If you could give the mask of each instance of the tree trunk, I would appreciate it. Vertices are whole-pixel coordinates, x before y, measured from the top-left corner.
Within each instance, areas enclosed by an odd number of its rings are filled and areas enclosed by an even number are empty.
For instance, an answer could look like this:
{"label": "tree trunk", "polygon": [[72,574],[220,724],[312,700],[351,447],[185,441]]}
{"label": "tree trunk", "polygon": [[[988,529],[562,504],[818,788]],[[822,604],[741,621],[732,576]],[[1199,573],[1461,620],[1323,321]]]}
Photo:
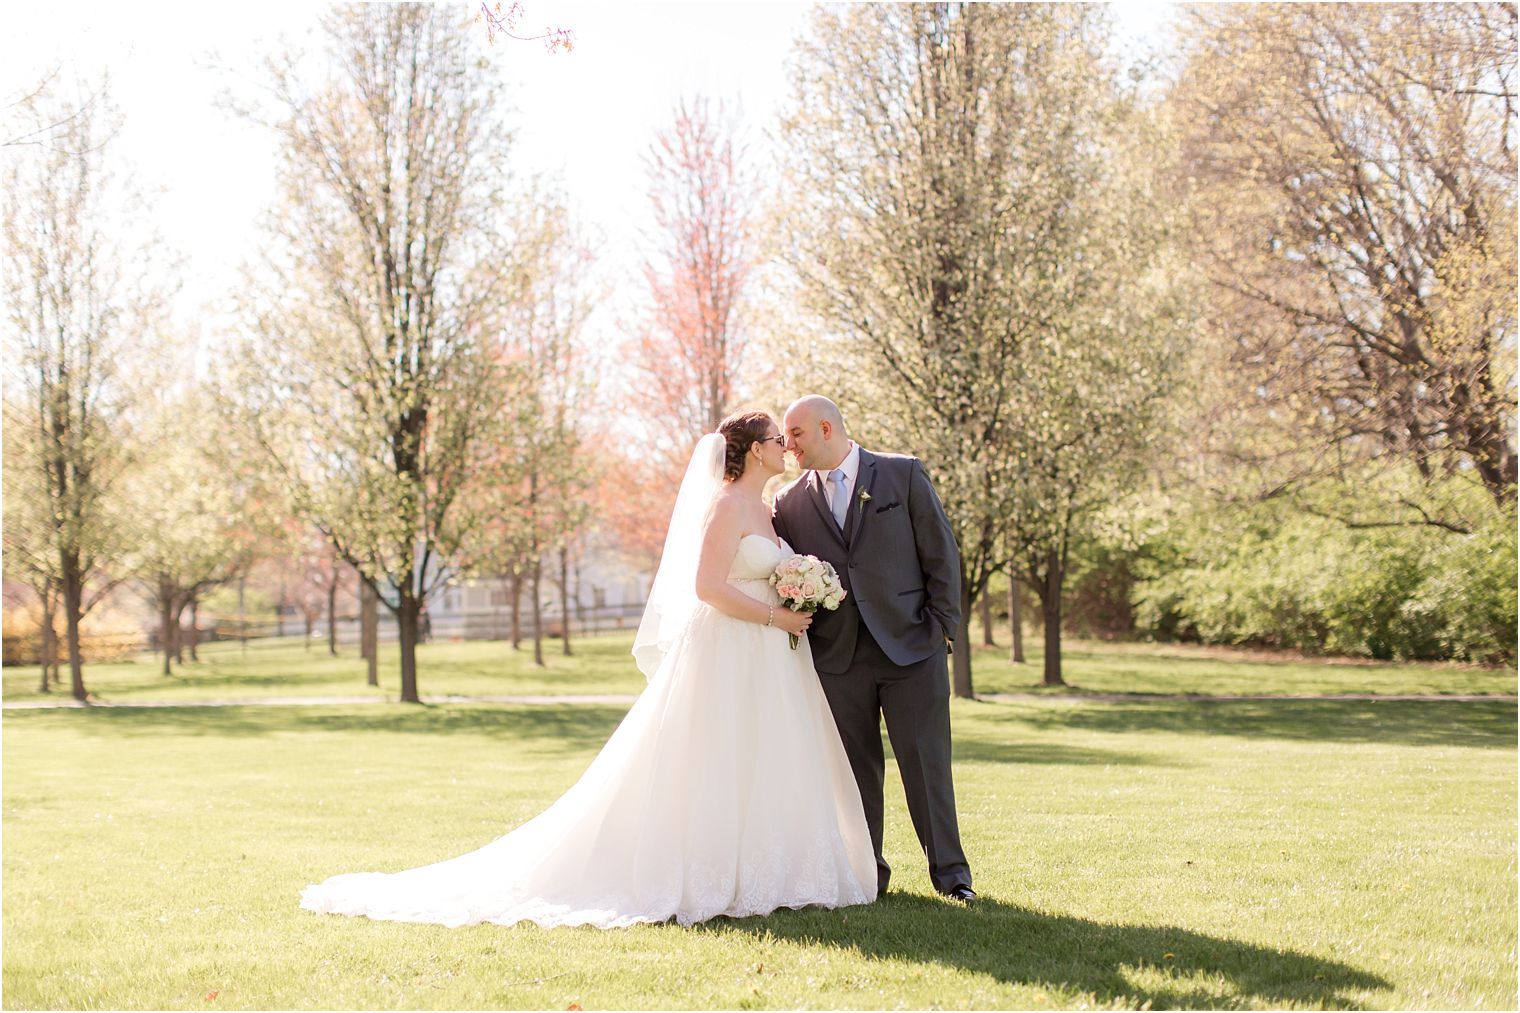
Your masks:
{"label": "tree trunk", "polygon": [[191,623],[189,633],[189,644],[190,654],[192,662],[198,662],[198,641],[199,637],[198,622],[198,594],[190,600]]}
{"label": "tree trunk", "polygon": [[404,587],[400,593],[399,607],[396,613],[399,634],[401,661],[401,702],[420,703],[417,687],[416,652],[418,640],[421,603],[414,598],[410,589]]}
{"label": "tree trunk", "polygon": [[371,660],[373,655],[370,634],[372,591],[361,574],[358,578],[357,596],[359,608],[359,646],[361,658]]}
{"label": "tree trunk", "polygon": [[559,554],[560,558],[560,586],[562,602],[562,621],[563,625],[562,650],[564,655],[569,657],[572,653],[571,642],[571,605],[569,583],[568,550],[562,546]]}
{"label": "tree trunk", "polygon": [[978,609],[983,631],[982,647],[995,647],[996,645],[993,635],[992,618],[990,602],[990,596],[984,591],[978,601]]}
{"label": "tree trunk", "polygon": [[172,592],[166,578],[161,576],[158,583],[158,596],[160,615],[160,635],[163,658],[162,675],[168,677],[172,675],[172,665],[174,658],[174,642],[172,626],[175,620],[173,611]]}
{"label": "tree trunk", "polygon": [[43,616],[39,629],[39,649],[40,673],[39,692],[46,694],[51,692],[50,681],[50,667],[52,655],[54,648],[53,642],[55,635],[48,617]]}
{"label": "tree trunk", "polygon": [[1008,599],[1012,646],[1010,659],[1012,663],[1021,664],[1025,662],[1021,610],[1021,600],[1018,587],[1018,579],[1010,573],[1009,595]]}
{"label": "tree trunk", "polygon": [[315,616],[309,612],[303,612],[304,626],[304,639],[303,648],[309,653],[311,646],[312,635],[314,631]]}
{"label": "tree trunk", "polygon": [[519,572],[514,571],[510,578],[511,612],[510,638],[512,647],[515,651],[520,649],[521,635],[521,607],[522,577]]}
{"label": "tree trunk", "polygon": [[339,573],[338,562],[335,557],[332,562],[331,577],[327,591],[327,605],[328,647],[330,656],[337,656],[336,627],[336,597],[339,580]]}
{"label": "tree trunk", "polygon": [[960,588],[960,599],[961,613],[960,628],[956,632],[954,650],[951,659],[953,672],[952,687],[955,696],[968,699],[974,698],[971,673],[970,631],[971,627],[971,593],[962,562],[962,576]]}
{"label": "tree trunk", "polygon": [[376,594],[367,582],[361,576],[360,583],[360,646],[361,654],[367,662],[367,685],[378,687],[378,603]]}
{"label": "tree trunk", "polygon": [[41,670],[41,675],[39,689],[40,693],[51,693],[50,670],[56,665],[57,649],[57,637],[54,615],[56,608],[56,593],[48,581],[41,597],[41,609],[39,635],[40,641],[39,647]]}
{"label": "tree trunk", "polygon": [[77,553],[60,549],[62,595],[65,614],[67,648],[71,673],[71,694],[76,701],[87,702],[87,694],[82,675],[82,661],[80,639],[80,624],[82,620],[83,583]]}
{"label": "tree trunk", "polygon": [[532,570],[530,585],[530,589],[532,597],[531,606],[531,611],[533,623],[534,659],[535,665],[539,667],[546,667],[542,646],[542,611],[540,601],[541,579],[541,561],[535,560]]}
{"label": "tree trunk", "polygon": [[58,609],[58,592],[50,581],[44,581],[42,600],[43,610],[38,638],[38,652],[43,658],[43,680],[37,690],[48,694],[54,690],[47,679],[51,671],[55,676],[58,669],[58,632],[53,615]]}
{"label": "tree trunk", "polygon": [[174,659],[175,664],[182,666],[184,662],[183,651],[182,619],[184,606],[184,602],[177,593],[173,610],[172,629],[172,636]]}
{"label": "tree trunk", "polygon": [[1041,596],[1044,618],[1044,671],[1043,684],[1049,686],[1065,685],[1061,671],[1061,599],[1064,570],[1063,562],[1057,550],[1051,550],[1047,557],[1044,590]]}

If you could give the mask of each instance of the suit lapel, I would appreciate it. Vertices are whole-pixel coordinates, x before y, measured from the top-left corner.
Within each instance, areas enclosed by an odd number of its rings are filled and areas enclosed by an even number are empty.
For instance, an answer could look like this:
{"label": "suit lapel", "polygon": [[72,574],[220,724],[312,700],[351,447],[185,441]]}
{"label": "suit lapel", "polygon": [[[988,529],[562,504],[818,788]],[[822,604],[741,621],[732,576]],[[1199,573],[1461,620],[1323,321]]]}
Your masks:
{"label": "suit lapel", "polygon": [[843,534],[829,509],[822,485],[822,474],[815,470],[811,471],[807,481],[808,491],[808,497],[816,508],[822,520],[824,525],[841,544],[845,544]]}
{"label": "suit lapel", "polygon": [[866,511],[862,498],[862,492],[869,496],[874,485],[876,474],[876,462],[873,455],[861,448],[859,460],[860,465],[851,502],[848,508],[845,520],[845,530],[850,533],[846,541],[847,546],[852,546],[857,541]]}

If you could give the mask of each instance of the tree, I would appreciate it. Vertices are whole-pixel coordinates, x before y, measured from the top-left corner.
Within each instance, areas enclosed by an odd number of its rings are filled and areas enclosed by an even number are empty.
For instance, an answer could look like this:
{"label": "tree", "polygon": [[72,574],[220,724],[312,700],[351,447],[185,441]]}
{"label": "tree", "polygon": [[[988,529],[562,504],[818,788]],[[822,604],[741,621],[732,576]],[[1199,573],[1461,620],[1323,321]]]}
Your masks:
{"label": "tree", "polygon": [[338,8],[323,21],[338,78],[308,91],[291,56],[271,68],[280,114],[282,204],[270,219],[265,286],[249,286],[249,337],[231,385],[239,423],[291,491],[298,507],[398,618],[402,701],[418,702],[416,651],[421,610],[448,578],[447,562],[478,518],[458,509],[463,492],[474,479],[473,454],[492,410],[488,342],[503,277],[512,271],[514,238],[501,230],[508,207],[508,135],[500,122],[498,88],[474,51],[468,17],[456,9],[415,4]]}
{"label": "tree", "polygon": [[337,655],[335,625],[337,592],[342,573],[342,562],[325,536],[299,518],[291,517],[287,522],[281,546],[271,547],[277,554],[268,561],[279,573],[281,593],[277,600],[294,607],[302,618],[305,649],[309,650],[318,619],[325,613],[327,617],[329,654]]}
{"label": "tree", "polygon": [[[1084,6],[914,4],[863,6],[817,13],[794,77],[794,102],[782,130],[790,146],[785,254],[814,313],[825,322],[837,373],[850,379],[839,398],[866,439],[909,448],[927,462],[961,549],[962,645],[970,645],[971,606],[994,573],[1016,558],[1047,606],[1046,681],[1060,682],[1059,624],[1061,585],[1072,531],[1113,486],[1132,473],[1147,441],[1153,406],[1169,384],[1170,326],[1158,260],[1166,217],[1140,166],[1152,129],[1134,97],[1122,94],[1103,52],[1106,36],[1101,10]],[[954,652],[954,692],[972,695],[970,649]]]}
{"label": "tree", "polygon": [[488,42],[493,44],[498,35],[517,41],[543,41],[550,52],[558,51],[569,52],[574,48],[573,31],[563,28],[548,28],[540,35],[528,36],[518,34],[518,24],[525,12],[520,2],[512,2],[504,11],[501,2],[491,4],[481,0],[475,18],[477,22],[485,20]]}
{"label": "tree", "polygon": [[[587,413],[595,393],[596,364],[580,334],[596,300],[590,245],[558,198],[545,192],[527,203],[531,209],[516,230],[523,239],[516,268],[503,287],[493,351],[497,389],[491,438],[482,443],[475,467],[490,478],[477,484],[467,502],[481,520],[459,554],[459,573],[507,576],[513,591],[513,643],[517,644],[517,597],[526,581],[532,609],[535,663],[543,665],[542,580],[546,556],[551,556],[563,602],[569,603],[568,561],[571,549],[590,516],[589,494],[597,479],[597,463],[587,443]],[[563,617],[562,648],[568,655],[571,635],[568,610]]]}
{"label": "tree", "polygon": [[657,229],[652,240],[656,251],[645,263],[643,271],[652,303],[633,348],[631,359],[636,371],[635,389],[648,418],[657,422],[651,437],[683,459],[696,435],[714,431],[734,400],[734,377],[744,348],[743,297],[754,259],[753,215],[756,187],[736,125],[723,106],[700,98],[677,104],[672,124],[659,134],[648,155],[649,197]]}
{"label": "tree", "polygon": [[0,432],[4,439],[4,494],[0,501],[3,506],[4,568],[5,580],[21,582],[32,590],[37,600],[40,667],[39,691],[47,694],[58,677],[59,652],[56,620],[59,603],[59,559],[55,547],[45,483],[49,472],[34,455],[42,448],[21,405],[4,404],[5,420]]}
{"label": "tree", "polygon": [[616,470],[607,470],[595,492],[597,522],[627,558],[652,572],[662,549],[673,498],[697,435],[712,431],[744,393],[735,382],[750,338],[749,289],[760,260],[757,230],[759,189],[737,115],[722,103],[699,97],[677,102],[669,125],[659,132],[646,157],[649,199],[655,225],[643,271],[649,299],[643,318],[632,326],[626,356],[633,369],[631,413],[624,411],[615,439],[637,439],[643,449],[643,480],[631,486]]}
{"label": "tree", "polygon": [[125,574],[116,564],[126,550],[113,497],[119,476],[129,463],[125,434],[134,385],[121,374],[135,344],[149,328],[164,299],[139,269],[154,262],[149,252],[124,249],[116,237],[132,233],[139,204],[136,193],[115,174],[112,142],[120,122],[103,84],[88,99],[70,100],[64,85],[52,76],[19,103],[18,115],[34,124],[7,154],[4,204],[7,395],[7,428],[17,426],[22,442],[7,445],[6,494],[22,500],[30,520],[18,533],[27,544],[13,542],[9,522],[17,515],[7,510],[7,552],[20,551],[30,559],[43,592],[55,585],[63,611],[73,697],[87,700],[80,653],[80,621]]}
{"label": "tree", "polygon": [[[668,524],[686,462],[676,462],[674,453],[665,453],[654,447],[641,467],[639,482],[629,482],[627,472],[613,468],[599,469],[597,485],[591,492],[596,525],[630,566],[653,576],[662,553]],[[606,430],[587,443],[609,445],[627,436]]]}
{"label": "tree", "polygon": [[366,685],[378,686],[378,600],[370,583],[364,579],[363,574],[356,571],[358,579],[357,595],[360,624],[360,654],[366,662]]}
{"label": "tree", "polygon": [[[82,85],[75,84],[76,99],[56,105],[56,92],[64,86],[62,67],[56,64],[20,92],[3,107],[6,113],[16,115],[17,123],[6,122],[0,129],[0,147],[44,147],[53,143],[67,124],[99,101],[108,106],[108,81],[102,77],[92,94],[84,97]],[[39,115],[39,107],[48,107],[46,115]],[[107,110],[106,115],[114,115],[114,110]]]}
{"label": "tree", "polygon": [[135,521],[132,569],[159,617],[164,676],[172,675],[172,664],[183,661],[182,619],[186,609],[195,609],[205,594],[238,578],[249,569],[268,523],[259,523],[259,508],[245,495],[246,489],[220,448],[213,450],[206,437],[217,425],[206,388],[186,382],[160,400],[153,415],[145,420],[137,439],[136,466],[124,483]]}
{"label": "tree", "polygon": [[[1169,101],[1186,131],[1182,174],[1191,187],[1198,263],[1211,282],[1219,366],[1234,380],[1218,393],[1225,414],[1235,419],[1211,450],[1256,469],[1265,495],[1296,491],[1329,476],[1356,490],[1337,514],[1356,523],[1417,523],[1465,531],[1472,527],[1405,482],[1391,498],[1368,494],[1377,475],[1411,464],[1438,489],[1443,475],[1473,475],[1501,508],[1513,506],[1516,481],[1514,364],[1516,329],[1516,12],[1510,4],[1438,4],[1197,6],[1189,10],[1182,73]],[[1311,507],[1321,498],[1310,489],[1300,502]],[[1239,438],[1242,431],[1263,433],[1260,441]]]}
{"label": "tree", "polygon": [[329,545],[322,556],[314,560],[315,566],[311,573],[312,577],[325,583],[325,600],[327,620],[327,638],[329,656],[337,656],[337,633],[336,628],[338,587],[342,576],[341,561]]}

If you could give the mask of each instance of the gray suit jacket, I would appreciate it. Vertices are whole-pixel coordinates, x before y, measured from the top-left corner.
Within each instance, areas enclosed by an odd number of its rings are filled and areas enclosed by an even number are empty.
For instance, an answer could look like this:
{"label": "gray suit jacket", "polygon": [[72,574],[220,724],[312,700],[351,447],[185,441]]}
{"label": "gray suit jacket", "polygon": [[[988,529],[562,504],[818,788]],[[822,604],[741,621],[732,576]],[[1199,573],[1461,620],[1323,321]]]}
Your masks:
{"label": "gray suit jacket", "polygon": [[861,448],[859,473],[842,532],[831,516],[818,472],[808,471],[777,493],[774,509],[774,527],[795,551],[817,556],[835,566],[849,595],[837,612],[817,611],[808,634],[817,670],[830,675],[846,672],[853,656],[858,625],[863,622],[884,653],[897,665],[911,665],[932,656],[960,629],[960,558],[948,518],[919,460],[910,456],[872,453]]}

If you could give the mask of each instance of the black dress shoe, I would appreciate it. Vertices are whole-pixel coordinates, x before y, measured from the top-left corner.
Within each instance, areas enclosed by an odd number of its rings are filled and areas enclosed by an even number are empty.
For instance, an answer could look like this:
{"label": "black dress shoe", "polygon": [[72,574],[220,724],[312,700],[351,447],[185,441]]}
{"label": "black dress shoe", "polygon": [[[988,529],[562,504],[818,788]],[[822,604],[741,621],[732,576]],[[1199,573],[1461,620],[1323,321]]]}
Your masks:
{"label": "black dress shoe", "polygon": [[977,899],[977,895],[973,889],[968,885],[962,884],[954,887],[947,891],[945,896],[968,906],[974,904]]}

